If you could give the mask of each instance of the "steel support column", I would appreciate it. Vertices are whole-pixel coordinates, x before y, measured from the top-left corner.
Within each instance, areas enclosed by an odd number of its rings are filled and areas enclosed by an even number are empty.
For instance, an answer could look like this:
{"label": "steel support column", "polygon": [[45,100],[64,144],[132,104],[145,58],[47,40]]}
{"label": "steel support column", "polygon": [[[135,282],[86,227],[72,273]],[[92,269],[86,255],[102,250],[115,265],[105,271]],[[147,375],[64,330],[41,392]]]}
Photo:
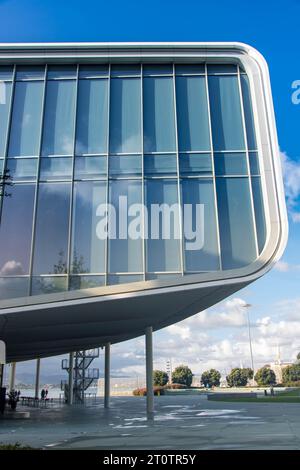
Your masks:
{"label": "steel support column", "polygon": [[153,334],[153,330],[152,327],[147,327],[145,331],[145,338],[146,360],[146,373],[147,405],[147,418],[153,418],[154,412],[154,404],[153,381],[153,342],[152,338]]}
{"label": "steel support column", "polygon": [[74,359],[74,352],[70,352],[69,357],[69,369],[68,374],[69,372],[68,383],[68,404],[71,405],[73,404],[73,377]]}
{"label": "steel support column", "polygon": [[16,363],[14,362],[9,366],[11,366],[10,373],[9,389],[10,391],[14,389],[15,387],[15,381],[16,367]]}
{"label": "steel support column", "polygon": [[104,389],[104,406],[105,408],[109,408],[110,400],[110,347],[110,343],[105,344],[105,368]]}
{"label": "steel support column", "polygon": [[35,398],[39,398],[40,379],[40,359],[39,357],[36,361],[36,369],[35,386]]}

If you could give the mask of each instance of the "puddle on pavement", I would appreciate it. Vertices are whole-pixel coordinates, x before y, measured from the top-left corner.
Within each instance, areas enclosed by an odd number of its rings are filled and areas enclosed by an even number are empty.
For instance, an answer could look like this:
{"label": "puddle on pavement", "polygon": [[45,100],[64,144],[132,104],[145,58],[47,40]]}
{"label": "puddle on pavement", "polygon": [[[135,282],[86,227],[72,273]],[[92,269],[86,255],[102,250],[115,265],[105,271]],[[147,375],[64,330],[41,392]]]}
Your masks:
{"label": "puddle on pavement", "polygon": [[241,410],[235,410],[225,409],[223,410],[203,410],[199,413],[197,413],[197,416],[217,417],[221,416],[219,417],[225,416],[231,414],[235,414],[240,413],[243,411]]}

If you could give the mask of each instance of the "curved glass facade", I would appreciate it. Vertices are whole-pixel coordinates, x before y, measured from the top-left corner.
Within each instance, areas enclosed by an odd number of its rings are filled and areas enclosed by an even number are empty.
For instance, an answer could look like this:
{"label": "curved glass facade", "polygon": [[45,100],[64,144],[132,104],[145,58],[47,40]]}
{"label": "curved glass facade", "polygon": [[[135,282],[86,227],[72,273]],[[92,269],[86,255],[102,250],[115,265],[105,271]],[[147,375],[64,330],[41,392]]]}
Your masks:
{"label": "curved glass facade", "polygon": [[[237,65],[197,64],[145,64],[13,66],[0,67],[0,168],[3,174],[2,187],[0,237],[0,299],[154,279],[173,279],[187,274],[227,270],[245,267],[254,261],[262,251],[267,237],[260,174],[260,156],[258,152],[248,78]],[[161,224],[156,234],[151,210],[164,204],[168,206],[171,223],[170,232],[166,237],[163,215],[157,214]],[[198,215],[202,235],[197,246],[189,250],[195,229],[193,224],[185,231],[185,220],[194,220]],[[99,237],[99,226],[103,221],[103,205],[108,213],[107,232],[117,236]],[[139,236],[126,237],[122,231],[124,226],[134,225]],[[115,208],[115,225],[110,216],[110,205]],[[126,201],[129,211],[120,206],[120,201]]]}

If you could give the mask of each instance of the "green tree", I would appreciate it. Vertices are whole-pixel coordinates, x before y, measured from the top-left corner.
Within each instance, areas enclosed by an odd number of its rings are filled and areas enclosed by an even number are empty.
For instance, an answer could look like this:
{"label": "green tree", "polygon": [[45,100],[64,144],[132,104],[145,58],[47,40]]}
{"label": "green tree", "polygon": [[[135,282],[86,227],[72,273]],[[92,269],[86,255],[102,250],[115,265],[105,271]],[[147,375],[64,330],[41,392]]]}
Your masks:
{"label": "green tree", "polygon": [[168,382],[168,375],[165,371],[159,370],[154,370],[153,373],[153,382],[155,386],[163,386],[167,384]]}
{"label": "green tree", "polygon": [[300,365],[300,351],[297,355],[296,360],[297,358],[296,363],[299,363]]}
{"label": "green tree", "polygon": [[192,383],[192,379],[193,375],[191,370],[187,367],[189,366],[179,365],[181,366],[176,367],[172,374],[172,383],[176,383],[184,385],[188,387],[190,387]]}
{"label": "green tree", "polygon": [[283,383],[291,382],[295,382],[300,381],[300,364],[295,364],[288,366],[283,369],[282,377],[283,375]]}
{"label": "green tree", "polygon": [[264,366],[257,371],[254,378],[257,383],[259,386],[270,385],[275,385],[276,383],[276,376],[273,370],[268,367]]}
{"label": "green tree", "polygon": [[253,378],[253,370],[249,368],[235,368],[231,370],[230,374],[226,377],[227,383],[229,387],[237,387],[246,386],[248,382],[248,378],[249,379]]}
{"label": "green tree", "polygon": [[206,387],[208,386],[210,387],[215,386],[219,386],[220,384],[220,380],[221,376],[220,372],[215,369],[211,369],[202,373],[201,379],[201,383]]}

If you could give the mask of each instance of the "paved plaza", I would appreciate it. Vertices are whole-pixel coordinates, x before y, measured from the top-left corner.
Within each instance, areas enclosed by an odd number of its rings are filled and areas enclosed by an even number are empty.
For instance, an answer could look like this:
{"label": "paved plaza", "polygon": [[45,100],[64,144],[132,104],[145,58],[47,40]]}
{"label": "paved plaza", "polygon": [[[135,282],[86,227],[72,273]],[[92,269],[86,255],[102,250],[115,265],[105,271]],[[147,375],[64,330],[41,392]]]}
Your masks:
{"label": "paved plaza", "polygon": [[[110,410],[104,410],[102,401],[93,405],[71,407],[54,405],[46,409],[30,409],[31,418],[26,420],[0,420],[0,443],[13,443],[17,442],[39,448],[56,449],[158,449],[162,450],[185,449],[300,449],[300,421],[299,404],[287,403],[236,403],[207,401],[206,396],[192,395],[188,396],[163,396],[154,398],[156,412],[154,421],[148,421],[145,416],[145,397],[112,397]],[[20,411],[26,407],[19,407]]]}

